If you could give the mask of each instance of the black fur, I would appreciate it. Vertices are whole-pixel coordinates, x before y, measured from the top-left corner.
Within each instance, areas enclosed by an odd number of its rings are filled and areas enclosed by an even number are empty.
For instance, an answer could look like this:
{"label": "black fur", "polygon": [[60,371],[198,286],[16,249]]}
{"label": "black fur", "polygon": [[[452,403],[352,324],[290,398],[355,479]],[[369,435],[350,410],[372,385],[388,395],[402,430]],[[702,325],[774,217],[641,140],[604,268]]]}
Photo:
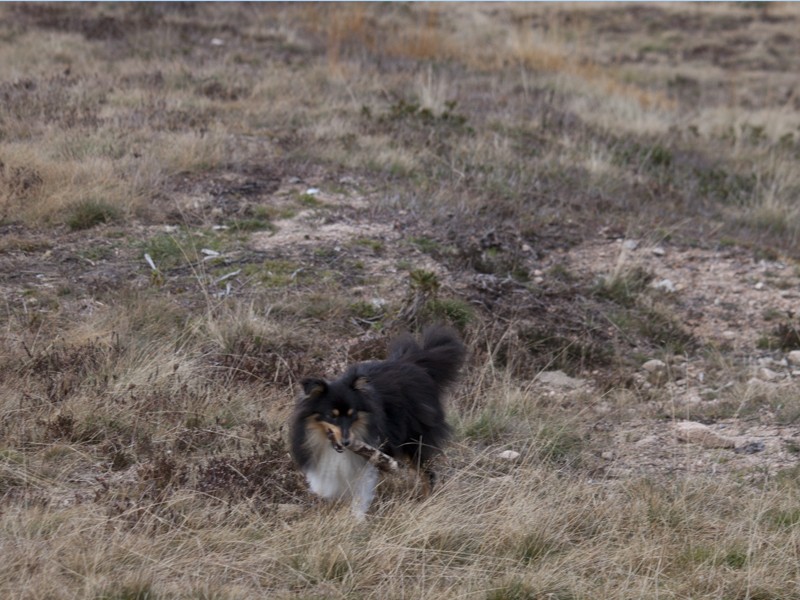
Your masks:
{"label": "black fur", "polygon": [[315,460],[306,441],[310,423],[323,421],[335,425],[342,433],[342,445],[347,446],[355,434],[365,442],[396,458],[406,458],[415,466],[423,468],[430,459],[440,452],[450,433],[441,399],[443,390],[456,379],[465,355],[464,346],[453,329],[435,325],[424,332],[421,345],[407,334],[393,340],[387,360],[360,363],[352,366],[337,380],[307,379],[303,381],[304,397],[298,401],[290,429],[291,451],[294,459],[305,472]]}

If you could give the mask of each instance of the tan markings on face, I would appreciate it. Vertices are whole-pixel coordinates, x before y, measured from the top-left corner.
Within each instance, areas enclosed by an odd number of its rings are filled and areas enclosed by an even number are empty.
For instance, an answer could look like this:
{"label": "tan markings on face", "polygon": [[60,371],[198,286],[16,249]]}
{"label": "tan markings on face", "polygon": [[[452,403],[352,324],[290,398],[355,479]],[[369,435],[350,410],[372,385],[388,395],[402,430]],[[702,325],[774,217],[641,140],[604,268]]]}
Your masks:
{"label": "tan markings on face", "polygon": [[338,426],[322,421],[317,422],[327,436],[329,433],[332,440],[333,441],[338,444],[342,444],[342,434],[341,430]]}
{"label": "tan markings on face", "polygon": [[332,415],[335,417],[339,417],[340,414],[338,409],[334,408],[333,410],[332,408]]}
{"label": "tan markings on face", "polygon": [[357,420],[352,425],[350,429],[351,437],[363,440],[367,439],[368,427],[368,413],[361,411],[359,411]]}
{"label": "tan markings on face", "polygon": [[354,413],[354,409],[350,408],[347,412],[347,416],[350,417],[352,417]]}

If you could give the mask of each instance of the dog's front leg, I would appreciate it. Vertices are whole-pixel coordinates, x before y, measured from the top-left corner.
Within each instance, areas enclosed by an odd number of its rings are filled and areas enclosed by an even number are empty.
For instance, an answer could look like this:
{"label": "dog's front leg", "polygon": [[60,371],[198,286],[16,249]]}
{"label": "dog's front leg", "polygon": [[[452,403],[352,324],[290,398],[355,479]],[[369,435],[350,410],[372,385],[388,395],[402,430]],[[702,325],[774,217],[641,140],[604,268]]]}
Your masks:
{"label": "dog's front leg", "polygon": [[356,484],[356,489],[354,490],[351,507],[353,515],[360,521],[363,521],[374,497],[376,487],[378,480],[378,471],[373,465],[366,464]]}

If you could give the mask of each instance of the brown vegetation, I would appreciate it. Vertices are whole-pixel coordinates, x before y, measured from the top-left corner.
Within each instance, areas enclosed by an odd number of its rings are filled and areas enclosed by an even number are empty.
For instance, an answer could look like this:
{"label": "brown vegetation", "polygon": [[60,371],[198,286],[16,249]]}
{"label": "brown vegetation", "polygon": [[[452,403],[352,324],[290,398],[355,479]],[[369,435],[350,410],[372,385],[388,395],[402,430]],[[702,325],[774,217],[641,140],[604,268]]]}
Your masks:
{"label": "brown vegetation", "polygon": [[[306,598],[800,598],[799,401],[789,351],[799,346],[796,309],[800,124],[795,76],[800,66],[799,11],[791,4],[595,5],[259,4],[0,4],[0,581],[3,598]],[[285,426],[300,378],[313,372],[334,375],[352,361],[381,357],[391,334],[440,319],[461,330],[471,354],[463,378],[447,405],[456,436],[439,466],[443,485],[423,501],[402,477],[386,476],[366,524],[311,497],[287,454]],[[670,427],[679,419],[699,420],[736,441],[710,449],[677,443]]]}

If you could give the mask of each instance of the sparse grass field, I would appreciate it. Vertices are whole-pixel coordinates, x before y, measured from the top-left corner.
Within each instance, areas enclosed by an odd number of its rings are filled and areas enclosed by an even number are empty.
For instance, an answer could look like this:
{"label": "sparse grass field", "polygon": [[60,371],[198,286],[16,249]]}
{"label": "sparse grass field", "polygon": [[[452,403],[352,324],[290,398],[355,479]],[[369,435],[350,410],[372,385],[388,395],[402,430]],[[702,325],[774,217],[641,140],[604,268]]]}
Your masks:
{"label": "sparse grass field", "polygon": [[[19,599],[471,598],[493,600],[636,599],[800,600],[800,372],[788,353],[799,348],[800,225],[800,9],[791,4],[550,5],[448,4],[30,4],[0,4],[0,597]],[[392,334],[438,319],[461,330],[471,353],[463,378],[447,402],[455,437],[439,467],[442,484],[430,499],[418,500],[412,482],[385,479],[366,524],[312,498],[288,458],[285,425],[302,376],[334,375],[351,361],[381,357]],[[682,419],[700,421],[736,446],[678,442],[672,428]]]}

